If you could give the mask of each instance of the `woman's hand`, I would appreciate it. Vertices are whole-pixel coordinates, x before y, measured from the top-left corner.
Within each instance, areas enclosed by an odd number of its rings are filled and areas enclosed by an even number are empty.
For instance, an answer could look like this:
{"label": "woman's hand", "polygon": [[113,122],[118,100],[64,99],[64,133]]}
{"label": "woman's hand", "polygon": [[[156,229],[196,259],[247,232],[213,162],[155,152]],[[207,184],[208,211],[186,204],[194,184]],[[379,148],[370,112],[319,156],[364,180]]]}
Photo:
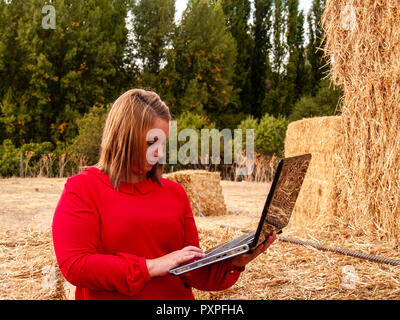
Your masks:
{"label": "woman's hand", "polygon": [[270,234],[269,234],[265,241],[256,247],[256,249],[250,253],[243,254],[233,258],[232,260],[232,264],[238,267],[242,267],[244,266],[263,252],[265,252],[267,249],[273,242],[276,238],[276,233],[274,232]]}
{"label": "woman's hand", "polygon": [[146,263],[150,277],[161,276],[168,274],[171,269],[191,260],[197,257],[204,257],[204,253],[201,249],[194,246],[188,246],[180,250],[175,251],[161,257],[154,259],[147,259]]}

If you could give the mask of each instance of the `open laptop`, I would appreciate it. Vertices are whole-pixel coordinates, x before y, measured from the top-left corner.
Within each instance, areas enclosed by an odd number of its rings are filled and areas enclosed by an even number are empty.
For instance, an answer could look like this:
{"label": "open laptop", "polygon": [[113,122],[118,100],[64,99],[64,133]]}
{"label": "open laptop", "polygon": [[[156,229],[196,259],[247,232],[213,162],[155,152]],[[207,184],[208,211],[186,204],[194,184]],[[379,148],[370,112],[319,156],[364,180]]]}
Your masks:
{"label": "open laptop", "polygon": [[311,154],[285,158],[279,161],[272,184],[263,209],[257,230],[206,251],[205,256],[195,261],[177,267],[170,270],[173,275],[179,275],[204,266],[220,261],[225,260],[252,250],[265,240],[268,235],[273,231],[280,233],[284,227],[288,224],[297,198],[309,165],[311,158]]}

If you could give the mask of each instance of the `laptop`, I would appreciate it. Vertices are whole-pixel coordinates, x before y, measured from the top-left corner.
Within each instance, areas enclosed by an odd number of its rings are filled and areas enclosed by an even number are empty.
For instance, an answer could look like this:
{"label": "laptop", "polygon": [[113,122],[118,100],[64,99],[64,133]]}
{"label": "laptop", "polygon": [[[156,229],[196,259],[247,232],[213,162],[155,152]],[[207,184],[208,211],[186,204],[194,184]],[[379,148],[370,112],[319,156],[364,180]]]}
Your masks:
{"label": "laptop", "polygon": [[257,229],[231,241],[213,248],[205,252],[205,256],[192,262],[171,269],[170,273],[174,275],[179,275],[204,266],[234,257],[238,255],[250,252],[266,239],[271,232],[281,233],[283,228],[288,224],[297,198],[307,171],[311,158],[311,154],[303,155],[281,159],[278,164],[261,216]]}

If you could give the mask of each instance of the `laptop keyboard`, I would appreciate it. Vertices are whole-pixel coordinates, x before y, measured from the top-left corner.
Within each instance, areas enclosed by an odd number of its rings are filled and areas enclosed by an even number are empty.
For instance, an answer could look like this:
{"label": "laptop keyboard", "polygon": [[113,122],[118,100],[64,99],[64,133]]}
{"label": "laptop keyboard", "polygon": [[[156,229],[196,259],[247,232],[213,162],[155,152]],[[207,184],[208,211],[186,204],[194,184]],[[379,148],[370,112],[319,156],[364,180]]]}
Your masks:
{"label": "laptop keyboard", "polygon": [[248,242],[254,238],[255,232],[252,232],[243,236],[232,240],[220,246],[215,247],[211,249],[206,252],[206,255],[219,253],[228,249],[239,245],[244,244]]}

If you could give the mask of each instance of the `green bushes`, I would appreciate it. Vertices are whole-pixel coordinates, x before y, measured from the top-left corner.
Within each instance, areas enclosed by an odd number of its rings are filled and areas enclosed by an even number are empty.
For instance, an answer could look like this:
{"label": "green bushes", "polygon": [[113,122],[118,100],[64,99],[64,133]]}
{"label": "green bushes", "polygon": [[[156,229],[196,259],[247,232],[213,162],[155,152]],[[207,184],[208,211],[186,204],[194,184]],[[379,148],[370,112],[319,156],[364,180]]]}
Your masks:
{"label": "green bushes", "polygon": [[32,143],[24,144],[19,148],[14,145],[10,139],[4,140],[0,147],[0,177],[20,176],[20,155],[22,152],[23,170],[23,175],[34,177],[38,176],[57,177],[62,177],[65,175],[71,175],[79,171],[79,167],[97,162],[99,153],[103,128],[110,105],[103,107],[94,106],[80,119],[76,121],[79,134],[69,143],[59,141],[55,147],[52,142]]}
{"label": "green bushes", "polygon": [[22,145],[20,149],[19,147],[19,153],[20,151],[24,155],[30,152],[33,153],[31,159],[30,157],[30,161],[34,162],[40,160],[40,155],[45,154],[52,152],[54,148],[53,144],[50,142],[44,142],[42,143],[30,143]]}
{"label": "green bushes", "polygon": [[85,155],[77,154],[70,151],[71,147],[61,143],[59,143],[55,149],[51,142],[33,143],[25,144],[18,148],[12,143],[10,139],[6,139],[0,146],[0,177],[20,176],[20,156],[22,153],[23,176],[32,177],[42,176],[51,177],[63,177],[66,175],[73,175],[79,171],[79,167],[87,164],[87,160]]}
{"label": "green bushes", "polygon": [[259,153],[265,155],[271,156],[275,154],[279,157],[283,157],[284,149],[284,141],[286,134],[287,127],[289,122],[286,118],[282,116],[278,116],[278,118],[265,114],[260,120],[260,121],[255,134],[255,150]]}
{"label": "green bushes", "polygon": [[27,175],[28,173],[28,168],[30,168],[30,175],[32,170],[41,161],[42,155],[51,153],[54,148],[51,142],[35,143],[30,143],[22,145],[20,148],[15,147],[11,140],[5,139],[0,147],[0,175],[3,177],[16,176],[20,176],[20,155],[22,152],[22,157],[24,168],[24,174]]}
{"label": "green bushes", "polygon": [[310,95],[306,95],[302,97],[296,102],[290,115],[288,120],[293,121],[300,120],[304,118],[316,117],[323,116],[330,116],[339,113],[335,112],[339,100],[342,95],[342,91],[339,89],[333,89],[329,87],[329,82],[325,80],[321,82],[321,87],[318,91],[315,97]]}
{"label": "green bushes", "polygon": [[18,175],[19,171],[19,150],[15,147],[10,139],[7,139],[3,141],[2,145],[0,145],[0,174],[1,176],[5,176]]}
{"label": "green bushes", "polygon": [[178,131],[180,131],[187,128],[197,130],[200,135],[200,130],[203,129],[208,129],[215,128],[215,123],[210,123],[209,119],[205,116],[187,111],[185,111],[176,119],[178,127]]}
{"label": "green bushes", "polygon": [[[276,118],[266,113],[260,120],[256,119],[251,116],[248,117],[240,123],[239,128],[243,130],[243,138],[245,135],[245,129],[254,129],[254,151],[262,155],[267,156],[277,155],[279,157],[283,157],[284,146],[284,142],[286,131],[289,121],[285,117],[281,116]],[[245,150],[245,142],[243,142],[243,150]]]}
{"label": "green bushes", "polygon": [[77,120],[78,129],[79,133],[78,134],[73,141],[70,147],[72,153],[81,154],[86,156],[89,164],[92,165],[96,163],[98,159],[101,143],[102,134],[107,115],[112,105],[109,105],[105,107],[99,107],[95,106],[90,109],[81,119]]}
{"label": "green bushes", "polygon": [[[174,136],[176,136],[177,142],[176,140],[177,153],[169,153],[170,145],[168,140],[167,145],[168,160],[165,166],[165,171],[185,169],[192,166],[189,164],[200,163],[200,158],[196,158],[196,154],[190,151],[193,148],[195,148],[198,156],[201,156],[200,150],[201,146],[201,129],[215,129],[215,123],[210,121],[206,116],[188,111],[184,111],[176,120],[175,118],[177,127],[171,126],[170,131],[170,139],[173,143]],[[184,130],[185,129],[191,129],[195,131],[195,136],[186,136]],[[181,163],[185,160],[183,158],[184,156],[189,163]],[[209,156],[211,153],[211,145],[210,143]],[[194,164],[193,168],[198,168],[198,166]],[[197,143],[197,147],[194,145],[191,143]],[[192,134],[192,132],[187,132],[186,134]],[[182,142],[181,139],[185,139]],[[179,155],[178,152],[182,152]]]}

